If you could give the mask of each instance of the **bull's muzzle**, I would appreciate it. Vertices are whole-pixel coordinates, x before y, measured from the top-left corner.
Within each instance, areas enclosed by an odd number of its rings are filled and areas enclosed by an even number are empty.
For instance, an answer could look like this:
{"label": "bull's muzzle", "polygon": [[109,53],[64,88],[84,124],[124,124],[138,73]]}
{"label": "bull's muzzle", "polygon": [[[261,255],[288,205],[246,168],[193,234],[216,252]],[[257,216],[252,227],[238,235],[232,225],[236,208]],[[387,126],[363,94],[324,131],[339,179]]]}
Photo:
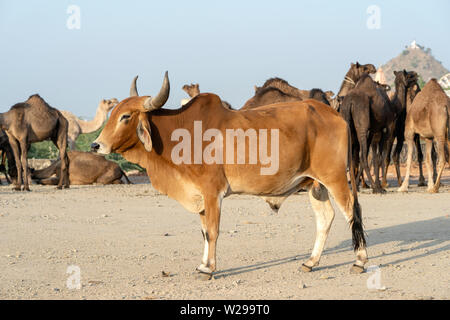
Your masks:
{"label": "bull's muzzle", "polygon": [[91,144],[91,151],[93,152],[97,152],[99,150],[100,146],[98,143],[94,142]]}

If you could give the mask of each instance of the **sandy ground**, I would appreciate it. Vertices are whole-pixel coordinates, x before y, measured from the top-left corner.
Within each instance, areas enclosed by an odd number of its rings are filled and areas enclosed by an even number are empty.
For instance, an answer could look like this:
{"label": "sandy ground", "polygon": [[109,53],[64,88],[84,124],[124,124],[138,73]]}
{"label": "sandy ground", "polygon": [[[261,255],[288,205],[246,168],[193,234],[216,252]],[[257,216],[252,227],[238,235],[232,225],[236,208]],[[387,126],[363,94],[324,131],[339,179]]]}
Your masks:
{"label": "sandy ground", "polygon": [[[413,184],[409,193],[399,194],[391,187],[386,195],[374,195],[364,189],[360,195],[365,227],[368,235],[369,266],[379,266],[380,289],[368,289],[367,280],[375,277],[375,273],[350,274],[349,269],[355,258],[351,248],[351,234],[342,214],[337,212],[320,266],[310,273],[302,273],[299,268],[311,253],[315,232],[315,220],[306,193],[295,195],[287,200],[278,214],[273,214],[263,200],[252,196],[232,196],[224,200],[218,247],[218,271],[213,280],[201,281],[192,276],[194,269],[200,263],[203,247],[199,217],[185,211],[177,202],[159,194],[141,177],[132,178],[141,184],[105,186],[73,186],[68,190],[57,191],[56,188],[33,185],[30,193],[13,192],[10,186],[0,186],[0,299],[450,299],[450,170],[446,169],[446,178],[439,194],[429,194],[414,185],[417,177],[413,177]],[[66,269],[72,265],[79,267],[81,279],[81,289],[70,289],[65,285],[69,276]]]}

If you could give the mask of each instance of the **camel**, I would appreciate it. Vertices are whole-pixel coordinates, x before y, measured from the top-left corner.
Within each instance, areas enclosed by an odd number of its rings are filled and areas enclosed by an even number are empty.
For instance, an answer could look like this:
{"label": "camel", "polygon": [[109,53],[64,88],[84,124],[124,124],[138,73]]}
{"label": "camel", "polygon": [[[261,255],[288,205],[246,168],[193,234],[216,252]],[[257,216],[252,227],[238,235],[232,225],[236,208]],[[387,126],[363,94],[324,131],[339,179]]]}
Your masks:
{"label": "camel", "polygon": [[[121,184],[122,182],[121,178],[124,177],[129,185],[131,183],[128,178],[117,163],[108,160],[103,156],[89,152],[73,151],[68,151],[69,165],[68,169],[69,175],[69,180],[71,185],[87,185],[96,183],[97,184]],[[52,163],[49,167],[40,170],[36,170],[32,173],[31,178],[44,185],[56,185],[59,180],[61,161],[57,160]]]}
{"label": "camel", "polygon": [[396,118],[393,134],[388,141],[386,152],[385,162],[382,168],[383,168],[382,187],[388,187],[387,178],[387,173],[391,158],[391,152],[395,138],[397,140],[396,147],[394,150],[393,159],[395,166],[398,183],[399,187],[401,184],[400,163],[399,158],[403,147],[404,139],[404,132],[406,115],[407,95],[409,89],[416,85],[417,85],[418,77],[417,73],[413,71],[410,72],[404,71],[394,71],[395,79],[395,93],[390,101]]}
{"label": "camel", "polygon": [[50,106],[37,94],[29,97],[27,101],[15,104],[10,110],[4,113],[0,113],[0,128],[6,132],[13,152],[17,170],[17,179],[15,185],[14,190],[20,191],[23,183],[23,190],[30,191],[29,186],[28,178],[27,153],[31,143],[37,142],[49,139],[56,145],[59,150],[59,155],[61,160],[61,168],[60,179],[58,185],[58,189],[69,188],[69,181],[67,168],[68,164],[67,150],[67,142],[68,122],[61,112]]}
{"label": "camel", "polygon": [[114,106],[118,104],[118,100],[115,98],[107,100],[104,99],[99,103],[96,114],[93,120],[89,121],[82,120],[77,117],[71,112],[62,110],[60,111],[63,115],[68,121],[69,125],[68,130],[68,143],[70,150],[75,150],[76,146],[75,142],[79,135],[83,133],[90,133],[95,131],[99,129],[103,124],[106,121],[108,113]]}
{"label": "camel", "polygon": [[[189,96],[191,98],[187,99],[183,99],[181,100],[181,104],[182,106],[186,104],[195,97],[200,94],[199,84],[191,84],[189,85],[185,84],[182,88]],[[226,108],[230,110],[233,110],[232,106],[226,101],[222,100],[222,105]]]}
{"label": "camel", "polygon": [[331,91],[324,92],[320,89],[316,88],[311,90],[301,90],[291,85],[286,80],[275,77],[266,80],[262,87],[255,86],[255,95],[247,101],[241,109],[242,110],[250,109],[261,106],[275,103],[284,102],[301,101],[309,99],[315,99],[330,106],[331,97],[335,94]]}
{"label": "camel", "polygon": [[[346,95],[340,107],[340,113],[349,125],[352,137],[352,154],[353,168],[358,169],[360,158],[362,168],[365,172],[374,193],[384,193],[385,191],[380,184],[379,175],[379,170],[382,158],[386,157],[387,142],[393,133],[395,121],[395,115],[385,90],[381,88],[368,74],[363,74],[354,89],[350,90]],[[373,181],[368,164],[368,149],[370,145],[372,148],[373,162],[374,164],[375,182]],[[361,148],[361,157],[359,157],[359,151]]]}
{"label": "camel", "polygon": [[333,99],[332,106],[334,109],[339,111],[339,108],[348,92],[356,86],[356,84],[364,74],[376,74],[376,67],[372,64],[366,64],[362,65],[358,62],[354,63],[351,63],[350,68],[346,74],[338,92],[335,99]]}
{"label": "camel", "polygon": [[188,94],[190,98],[181,100],[181,104],[182,106],[189,102],[191,99],[200,94],[199,84],[193,84],[191,83],[190,85],[186,84],[181,88]]}
{"label": "camel", "polygon": [[[448,138],[450,127],[450,100],[438,83],[436,79],[431,79],[416,96],[407,111],[405,126],[405,139],[408,147],[407,166],[405,178],[401,186],[397,191],[404,192],[408,190],[414,140],[415,134],[419,134],[426,142],[426,165],[428,173],[428,187],[427,191],[431,193],[437,193],[439,190],[441,176],[445,166],[445,148],[449,146]],[[432,161],[431,157],[433,142],[435,143],[438,160],[437,167],[437,178],[433,184],[433,178]]]}

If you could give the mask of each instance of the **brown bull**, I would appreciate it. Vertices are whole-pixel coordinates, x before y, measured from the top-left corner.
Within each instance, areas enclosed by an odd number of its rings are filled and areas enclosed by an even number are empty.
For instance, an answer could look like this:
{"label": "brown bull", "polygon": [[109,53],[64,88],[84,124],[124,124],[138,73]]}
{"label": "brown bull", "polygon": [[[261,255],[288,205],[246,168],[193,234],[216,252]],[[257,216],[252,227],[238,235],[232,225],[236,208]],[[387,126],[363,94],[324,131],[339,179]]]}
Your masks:
{"label": "brown bull", "polygon": [[[188,210],[199,214],[201,222],[204,241],[204,255],[198,271],[210,275],[216,270],[216,243],[219,233],[219,225],[222,199],[233,193],[285,198],[302,187],[308,188],[312,206],[316,215],[317,233],[312,255],[302,266],[303,271],[310,271],[318,264],[334,215],[329,196],[329,191],[352,228],[353,245],[357,258],[351,271],[362,272],[367,259],[366,246],[360,208],[357,198],[354,175],[351,176],[352,191],[347,182],[347,168],[350,138],[348,126],[338,113],[319,101],[310,100],[271,105],[244,111],[232,111],[223,107],[220,98],[213,94],[200,94],[178,110],[160,109],[168,99],[170,89],[167,72],[162,89],[156,97],[134,96],[123,100],[113,111],[102,132],[91,147],[99,153],[108,154],[112,152],[120,153],[129,161],[137,163],[146,169],[154,188],[179,202]],[[248,136],[248,142],[252,140],[252,132],[259,132],[259,143],[260,161],[252,160],[250,143],[245,145],[245,150],[235,153],[239,141],[233,138],[229,144],[227,133],[240,130]],[[266,148],[271,150],[271,158],[279,155],[277,169],[269,174],[262,174],[268,164],[267,157],[261,157],[263,130],[270,133]],[[180,140],[183,135],[183,143],[191,143],[190,136],[194,136],[193,149],[183,149],[182,162],[173,155],[180,156]],[[227,137],[226,147],[222,150],[218,148],[202,161],[202,153],[198,154],[195,149],[204,150],[203,156],[207,155],[213,145],[224,144],[223,137]],[[196,137],[203,129],[204,135],[200,142]],[[312,187],[314,180],[320,181],[319,187]],[[237,164],[240,158],[245,163]]]}

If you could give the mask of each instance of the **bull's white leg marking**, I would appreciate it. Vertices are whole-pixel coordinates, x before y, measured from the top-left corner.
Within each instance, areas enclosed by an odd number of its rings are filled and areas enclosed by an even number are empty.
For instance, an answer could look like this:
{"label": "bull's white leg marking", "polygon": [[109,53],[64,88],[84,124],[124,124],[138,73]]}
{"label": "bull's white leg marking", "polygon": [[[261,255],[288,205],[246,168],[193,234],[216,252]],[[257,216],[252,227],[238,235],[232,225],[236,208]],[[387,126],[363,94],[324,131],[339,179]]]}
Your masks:
{"label": "bull's white leg marking", "polygon": [[[316,179],[318,181],[326,188],[334,199],[338,207],[343,214],[347,222],[350,223],[353,219],[353,208],[354,198],[349,189],[348,188],[347,182],[345,182],[345,185],[330,185],[330,187]],[[363,268],[365,264],[368,260],[368,257],[366,247],[360,248],[356,251],[356,260],[355,264]]]}
{"label": "bull's white leg marking", "polygon": [[[221,205],[223,197],[227,192],[221,192],[217,197],[217,203],[211,206],[211,205],[205,203],[205,211],[200,214],[200,217],[202,225],[202,230],[204,237],[204,251],[202,259],[202,263],[198,268],[197,266],[197,270],[201,272],[210,274],[214,272],[216,267],[216,262],[215,258],[216,254],[216,243],[218,235]],[[208,214],[207,210],[212,210]],[[213,216],[218,213],[217,217]],[[217,218],[217,221],[214,219]]]}
{"label": "bull's white leg marking", "polygon": [[319,190],[314,190],[313,191],[314,187],[310,187],[309,194],[311,205],[315,213],[316,219],[316,237],[314,247],[311,256],[305,264],[307,266],[311,268],[319,264],[320,259],[331,225],[334,219],[335,213],[332,207],[328,194],[328,192],[325,187],[321,186]]}

